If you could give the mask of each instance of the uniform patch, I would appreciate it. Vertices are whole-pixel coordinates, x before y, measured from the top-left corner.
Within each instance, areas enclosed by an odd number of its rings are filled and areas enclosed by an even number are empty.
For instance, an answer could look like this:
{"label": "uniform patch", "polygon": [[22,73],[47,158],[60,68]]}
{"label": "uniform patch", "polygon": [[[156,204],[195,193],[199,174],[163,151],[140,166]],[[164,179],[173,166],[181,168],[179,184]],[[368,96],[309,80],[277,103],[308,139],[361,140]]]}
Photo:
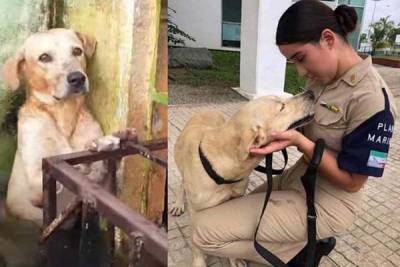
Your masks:
{"label": "uniform patch", "polygon": [[387,161],[387,157],[388,153],[386,153],[374,150],[371,150],[370,153],[368,160],[367,166],[376,168],[380,168],[382,169],[384,168]]}
{"label": "uniform patch", "polygon": [[394,118],[390,110],[390,105],[388,96],[385,89],[382,89],[385,100],[385,106],[384,110],[378,112],[366,120],[350,133],[344,136],[342,140],[342,149],[338,155],[337,161],[339,168],[354,173],[377,177],[381,177],[387,162],[387,156],[389,151],[390,143],[393,134],[394,124]]}

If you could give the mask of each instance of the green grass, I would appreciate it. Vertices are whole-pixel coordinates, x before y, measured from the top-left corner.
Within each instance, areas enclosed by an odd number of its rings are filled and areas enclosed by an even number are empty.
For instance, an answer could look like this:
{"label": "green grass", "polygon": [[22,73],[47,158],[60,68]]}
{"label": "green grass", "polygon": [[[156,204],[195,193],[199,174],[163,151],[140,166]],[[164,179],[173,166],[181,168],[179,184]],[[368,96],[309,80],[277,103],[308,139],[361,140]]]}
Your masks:
{"label": "green grass", "polygon": [[215,51],[211,51],[213,59],[214,67],[211,69],[169,69],[169,74],[173,76],[179,84],[187,84],[195,87],[205,85],[228,86],[239,86],[240,56],[239,52]]}
{"label": "green grass", "polygon": [[[214,68],[202,70],[198,69],[186,69],[182,68],[178,69],[169,69],[169,74],[175,79],[177,83],[190,85],[195,87],[208,85],[228,87],[239,87],[240,71],[240,52],[218,51],[211,50],[214,64]],[[297,93],[299,87],[305,86],[305,79],[298,76],[295,68],[293,64],[288,64],[286,69],[285,92],[292,93]]]}

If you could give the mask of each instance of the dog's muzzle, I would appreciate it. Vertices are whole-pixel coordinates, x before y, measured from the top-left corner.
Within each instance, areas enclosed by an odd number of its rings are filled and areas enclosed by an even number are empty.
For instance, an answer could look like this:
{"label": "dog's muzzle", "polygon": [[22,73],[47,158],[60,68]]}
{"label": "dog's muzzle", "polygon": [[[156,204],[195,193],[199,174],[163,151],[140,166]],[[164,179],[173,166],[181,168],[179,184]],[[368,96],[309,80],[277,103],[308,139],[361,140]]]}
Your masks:
{"label": "dog's muzzle", "polygon": [[79,71],[74,71],[76,72],[72,72],[67,75],[67,80],[70,92],[73,93],[83,93],[86,91],[85,80],[86,82],[86,77],[83,73]]}

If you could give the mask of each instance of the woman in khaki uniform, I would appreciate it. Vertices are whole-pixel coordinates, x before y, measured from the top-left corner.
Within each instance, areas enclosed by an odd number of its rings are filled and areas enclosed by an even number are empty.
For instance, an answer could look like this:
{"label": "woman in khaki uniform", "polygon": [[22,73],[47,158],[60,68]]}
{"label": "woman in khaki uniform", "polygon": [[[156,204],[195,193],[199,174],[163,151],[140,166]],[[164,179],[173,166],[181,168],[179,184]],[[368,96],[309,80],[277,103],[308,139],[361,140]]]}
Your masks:
{"label": "woman in khaki uniform", "polygon": [[[352,225],[361,207],[362,188],[369,176],[382,176],[393,131],[394,119],[397,113],[395,109],[393,97],[384,81],[373,66],[370,57],[362,60],[346,40],[347,34],[355,29],[357,21],[357,14],[353,8],[343,5],[333,11],[320,1],[304,0],[296,3],[287,10],[280,19],[277,31],[276,41],[282,54],[296,65],[298,74],[310,78],[306,89],[313,90],[316,99],[315,120],[300,131],[292,130],[275,134],[275,140],[264,148],[250,150],[256,154],[266,154],[277,151],[289,146],[295,146],[304,156],[280,176],[274,179],[274,187],[257,235],[260,243],[285,262],[289,261],[305,246],[307,238],[307,211],[304,188],[300,180],[307,167],[307,161],[312,157],[315,141],[319,138],[325,139],[326,147],[320,164],[316,183],[315,202],[317,217],[317,239],[323,239],[343,232]],[[264,185],[248,195],[200,212],[196,215],[193,233],[193,243],[209,254],[225,257],[248,260],[265,263],[264,259],[253,248],[253,238],[264,200],[266,190]],[[237,266],[244,266],[244,260],[236,260]]]}

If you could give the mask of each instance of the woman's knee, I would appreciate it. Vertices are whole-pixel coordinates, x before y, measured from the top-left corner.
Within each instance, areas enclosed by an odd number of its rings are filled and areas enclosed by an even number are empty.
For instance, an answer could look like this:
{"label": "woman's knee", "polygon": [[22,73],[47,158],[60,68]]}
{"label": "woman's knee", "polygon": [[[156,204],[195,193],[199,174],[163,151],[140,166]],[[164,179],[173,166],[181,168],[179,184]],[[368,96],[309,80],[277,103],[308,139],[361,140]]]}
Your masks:
{"label": "woman's knee", "polygon": [[199,216],[201,215],[197,214],[196,215],[192,217],[191,234],[193,244],[198,247],[201,248],[205,247],[208,242],[210,241],[207,233],[208,232],[207,228],[207,222],[208,221],[203,218],[205,216]]}
{"label": "woman's knee", "polygon": [[202,216],[202,214],[196,214],[192,219],[192,241],[194,245],[205,251],[211,251],[215,249],[221,245],[221,240],[219,240],[219,236],[215,228],[219,228],[213,226],[208,216]]}

